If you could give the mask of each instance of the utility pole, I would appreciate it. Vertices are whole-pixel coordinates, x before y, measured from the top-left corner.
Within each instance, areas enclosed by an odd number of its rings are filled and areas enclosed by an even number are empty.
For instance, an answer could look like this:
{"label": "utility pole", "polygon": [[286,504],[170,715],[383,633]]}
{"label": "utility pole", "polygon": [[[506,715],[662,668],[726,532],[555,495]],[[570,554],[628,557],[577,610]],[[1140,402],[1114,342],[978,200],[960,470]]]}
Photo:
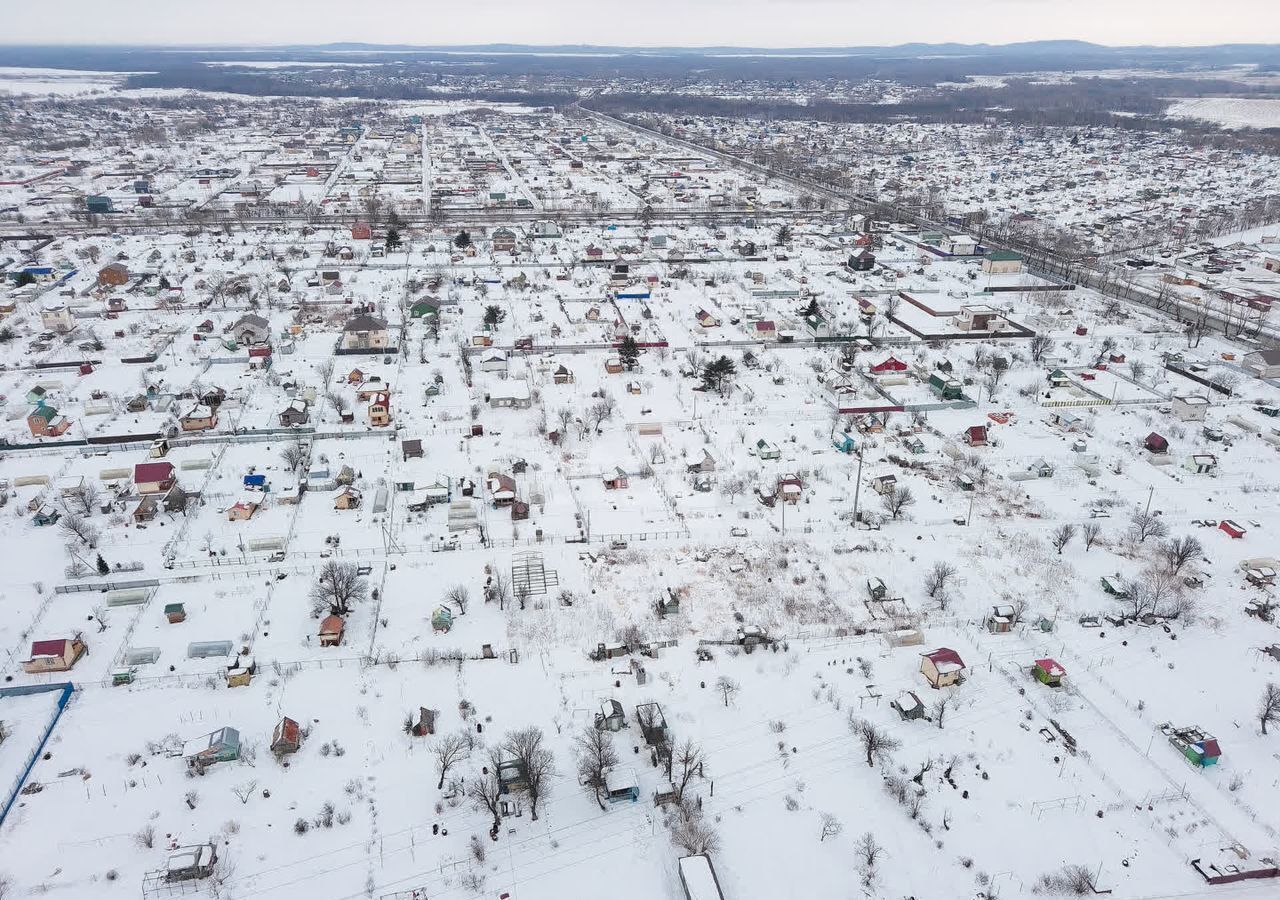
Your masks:
{"label": "utility pole", "polygon": [[863,448],[861,443],[858,448],[858,467],[855,482],[854,515],[854,528],[857,525],[859,512],[859,501],[863,460]]}
{"label": "utility pole", "polygon": [[1149,486],[1149,495],[1148,500],[1146,505],[1146,509],[1144,514],[1149,514],[1154,491],[1154,485]]}

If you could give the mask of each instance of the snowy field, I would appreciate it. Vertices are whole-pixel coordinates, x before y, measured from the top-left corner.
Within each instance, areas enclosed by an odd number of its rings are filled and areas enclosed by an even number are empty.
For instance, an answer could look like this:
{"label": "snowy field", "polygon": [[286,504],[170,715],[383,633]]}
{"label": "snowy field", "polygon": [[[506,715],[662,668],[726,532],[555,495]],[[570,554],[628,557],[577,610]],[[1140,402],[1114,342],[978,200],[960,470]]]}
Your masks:
{"label": "snowy field", "polygon": [[1173,118],[1190,118],[1208,122],[1232,129],[1247,128],[1262,129],[1280,127],[1280,100],[1271,99],[1221,98],[1185,98],[1175,100],[1166,111],[1166,115]]}

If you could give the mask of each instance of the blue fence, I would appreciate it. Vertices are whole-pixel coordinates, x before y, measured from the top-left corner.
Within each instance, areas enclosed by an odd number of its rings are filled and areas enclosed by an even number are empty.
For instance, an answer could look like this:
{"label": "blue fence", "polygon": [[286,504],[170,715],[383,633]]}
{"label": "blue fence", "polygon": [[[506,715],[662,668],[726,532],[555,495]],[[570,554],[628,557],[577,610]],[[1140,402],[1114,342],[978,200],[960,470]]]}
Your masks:
{"label": "blue fence", "polygon": [[36,746],[32,749],[21,770],[10,786],[8,794],[0,811],[0,825],[2,825],[19,795],[35,763],[42,753],[47,742],[75,690],[73,683],[68,682],[59,684],[44,684],[13,687],[0,689],[0,698],[44,693],[56,691],[60,692],[56,708],[45,727]]}

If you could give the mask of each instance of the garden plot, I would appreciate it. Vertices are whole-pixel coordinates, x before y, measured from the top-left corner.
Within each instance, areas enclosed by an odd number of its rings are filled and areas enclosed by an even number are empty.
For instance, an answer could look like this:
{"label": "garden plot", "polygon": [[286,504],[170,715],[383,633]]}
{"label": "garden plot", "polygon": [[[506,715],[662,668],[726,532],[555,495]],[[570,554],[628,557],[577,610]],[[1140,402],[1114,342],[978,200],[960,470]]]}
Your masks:
{"label": "garden plot", "polygon": [[26,694],[0,695],[0,720],[3,724],[3,737],[0,741],[0,793],[0,800],[7,801],[9,789],[23,773],[29,757],[35,750],[50,720],[56,713],[60,694],[57,690],[38,693]]}
{"label": "garden plot", "polygon": [[[139,662],[138,675],[146,679],[174,673],[181,675],[221,674],[242,649],[249,646],[262,608],[270,595],[271,586],[260,581],[225,579],[193,587],[179,583],[161,587],[144,607],[137,609],[137,622],[127,635],[127,649],[137,653],[149,648],[159,650],[155,664]],[[173,603],[181,603],[185,617],[183,621],[170,622],[166,610]],[[114,665],[128,667],[131,661],[125,655],[113,661]]]}

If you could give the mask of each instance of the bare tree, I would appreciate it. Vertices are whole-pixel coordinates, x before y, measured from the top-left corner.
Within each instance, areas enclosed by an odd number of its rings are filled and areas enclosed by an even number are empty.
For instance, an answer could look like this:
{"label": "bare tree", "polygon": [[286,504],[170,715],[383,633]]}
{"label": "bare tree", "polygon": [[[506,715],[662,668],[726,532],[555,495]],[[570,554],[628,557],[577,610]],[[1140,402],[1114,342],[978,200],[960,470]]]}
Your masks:
{"label": "bare tree", "polygon": [[1172,538],[1161,545],[1161,553],[1170,569],[1175,574],[1179,573],[1182,568],[1193,559],[1199,557],[1203,554],[1203,547],[1199,540],[1193,536],[1187,535],[1181,538]]}
{"label": "bare tree", "polygon": [[242,804],[246,804],[255,791],[258,783],[255,779],[239,784],[232,788],[233,793]]}
{"label": "bare tree", "polygon": [[926,576],[925,585],[929,598],[937,599],[939,595],[945,593],[948,585],[952,578],[957,574],[956,566],[944,561],[937,561]]}
{"label": "bare tree", "polygon": [[495,838],[501,823],[502,799],[502,785],[498,776],[499,766],[502,760],[499,752],[494,748],[489,752],[487,770],[474,774],[467,784],[467,795],[477,809],[489,812],[493,819],[491,831]]}
{"label": "bare tree", "polygon": [[511,587],[509,577],[496,561],[491,566],[492,575],[486,590],[485,601],[494,600],[498,602],[500,610],[504,610],[506,605],[511,600]]}
{"label": "bare tree", "polygon": [[96,509],[98,505],[99,493],[96,483],[91,480],[83,480],[68,497],[78,504],[80,514],[87,516],[91,515]]}
{"label": "bare tree", "polygon": [[717,834],[692,804],[682,804],[679,818],[672,832],[672,842],[686,853],[692,855],[713,853],[719,848],[719,842]]}
{"label": "bare tree", "polygon": [[1175,615],[1182,607],[1181,598],[1184,594],[1184,584],[1171,570],[1154,564],[1147,567],[1138,577],[1125,580],[1122,585],[1123,596],[1118,599],[1127,606],[1129,615],[1136,619],[1149,614],[1158,615]]}
{"label": "bare tree", "polygon": [[1280,685],[1268,682],[1265,687],[1259,705],[1258,716],[1263,735],[1267,734],[1268,724],[1273,722],[1280,721]]}
{"label": "bare tree", "polygon": [[465,614],[469,600],[469,591],[465,586],[460,584],[452,587],[445,595],[445,600],[458,608],[460,614]]}
{"label": "bare tree", "polygon": [[881,503],[894,520],[898,519],[904,511],[915,503],[914,495],[908,487],[895,485],[885,493],[881,495]]}
{"label": "bare tree", "polygon": [[868,830],[856,843],[854,849],[859,871],[864,885],[868,890],[875,883],[877,875],[877,863],[884,854],[884,850],[878,843],[872,833]]}
{"label": "bare tree", "polygon": [[543,745],[544,737],[542,730],[533,726],[520,730],[508,732],[502,744],[502,749],[516,760],[526,783],[530,802],[531,819],[537,821],[539,801],[549,792],[550,781],[557,773],[552,752]]}
{"label": "bare tree", "polygon": [[1031,359],[1038,364],[1042,362],[1044,358],[1054,348],[1054,341],[1046,334],[1038,333],[1031,338],[1029,348]]}
{"label": "bare tree", "polygon": [[1141,544],[1152,537],[1160,538],[1165,536],[1169,530],[1167,524],[1161,517],[1144,510],[1135,511],[1130,521],[1130,535]]}
{"label": "bare tree", "polygon": [[573,423],[576,417],[573,409],[566,407],[562,407],[556,411],[555,416],[556,420],[559,424],[561,434],[567,434],[569,428]]}
{"label": "bare tree", "polygon": [[861,742],[868,766],[873,767],[879,762],[886,763],[893,752],[900,746],[900,742],[890,736],[887,732],[880,729],[868,720],[859,718],[851,710],[848,717],[848,725],[854,736]]}
{"label": "bare tree", "polygon": [[1074,524],[1066,523],[1055,530],[1052,534],[1051,542],[1060,556],[1065,548],[1075,536],[1077,529]]}
{"label": "bare tree", "polygon": [[68,511],[58,519],[59,526],[63,532],[78,539],[89,547],[95,547],[98,539],[98,530],[85,517],[78,513]]}
{"label": "bare tree", "polygon": [[729,706],[731,701],[735,698],[740,689],[740,684],[726,676],[722,676],[715,682],[715,689],[722,694],[722,697],[725,708]]}
{"label": "bare tree", "polygon": [[1081,527],[1082,537],[1086,552],[1096,543],[1100,536],[1101,528],[1096,522],[1087,522]]}
{"label": "bare tree", "polygon": [[674,748],[668,759],[668,775],[676,789],[677,798],[683,802],[686,789],[694,776],[703,774],[705,755],[701,747],[692,740],[687,738]]}
{"label": "bare tree", "polygon": [[435,759],[438,776],[437,790],[443,789],[448,772],[457,764],[468,756],[472,748],[473,743],[469,732],[456,732],[444,736],[431,747],[431,752]]}
{"label": "bare tree", "polygon": [[953,705],[956,699],[954,691],[948,691],[940,694],[932,708],[932,712],[935,723],[940,730],[944,725],[944,720],[947,712]]}
{"label": "bare tree", "polygon": [[606,808],[602,798],[606,771],[618,764],[619,760],[610,733],[587,724],[574,739],[577,755],[577,769],[581,783],[592,789],[597,803],[603,811]]}
{"label": "bare tree", "polygon": [[368,588],[366,579],[360,576],[358,567],[354,564],[329,560],[323,567],[316,584],[312,587],[310,596],[313,604],[313,610],[318,614],[326,610],[332,615],[347,615],[354,604],[367,598]]}
{"label": "bare tree", "polygon": [[305,461],[307,454],[300,442],[295,442],[285,446],[280,452],[280,456],[283,461],[288,467],[290,471],[296,471],[301,464]]}
{"label": "bare tree", "polygon": [[824,842],[827,837],[836,837],[841,834],[843,827],[837,817],[829,813],[821,813],[821,829],[820,842]]}

